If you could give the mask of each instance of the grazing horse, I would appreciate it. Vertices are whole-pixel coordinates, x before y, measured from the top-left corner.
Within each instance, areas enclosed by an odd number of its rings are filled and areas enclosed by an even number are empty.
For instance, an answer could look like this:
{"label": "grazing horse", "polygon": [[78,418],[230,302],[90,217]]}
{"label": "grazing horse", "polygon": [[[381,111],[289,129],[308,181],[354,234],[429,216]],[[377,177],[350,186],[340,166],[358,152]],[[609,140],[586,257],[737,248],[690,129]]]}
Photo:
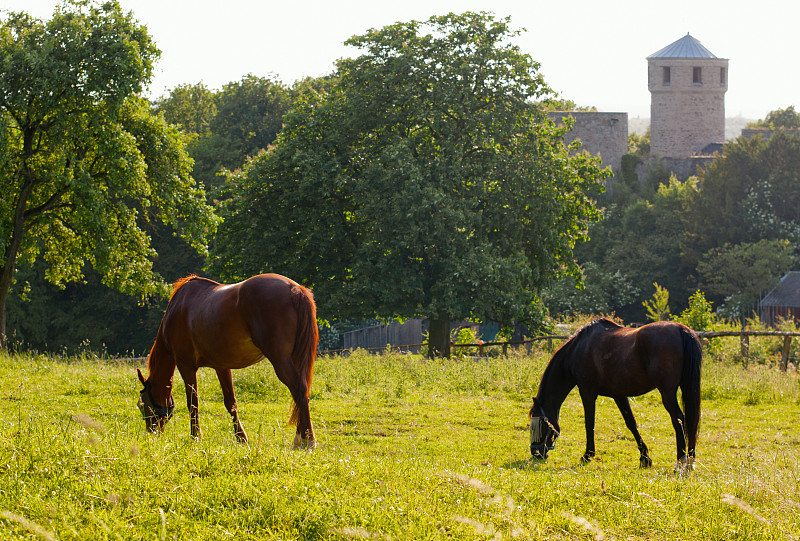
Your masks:
{"label": "grazing horse", "polygon": [[201,437],[196,373],[201,366],[215,369],[222,388],[224,403],[233,420],[235,437],[246,444],[247,436],[239,420],[231,370],[248,367],[266,358],[270,360],[280,381],[288,387],[294,402],[290,423],[297,426],[293,447],[314,447],[316,443],[309,413],[309,396],[318,339],[315,303],[311,291],[287,278],[276,274],[262,274],[233,285],[222,285],[211,280],[192,275],[176,282],[148,359],[149,376],[146,380],[137,368],[138,376],[143,386],[138,404],[149,432],[161,431],[175,408],[172,396],[172,380],[176,366],[184,381],[193,437]]}
{"label": "grazing horse", "polygon": [[[594,429],[596,400],[599,395],[613,398],[636,442],[640,453],[640,467],[650,467],[652,463],[648,449],[641,437],[628,398],[659,389],[664,407],[670,415],[676,436],[677,460],[676,471],[682,472],[693,469],[696,442],[700,417],[700,381],[702,350],[696,334],[686,326],[675,322],[655,322],[636,329],[622,327],[607,319],[598,319],[583,327],[557,350],[545,370],[530,412],[531,455],[535,458],[546,459],[548,451],[553,449],[560,431],[559,414],[563,402],[574,387],[578,387],[585,414],[586,449],[581,461],[589,462],[595,455]],[[680,386],[684,413],[678,404],[677,391]]]}

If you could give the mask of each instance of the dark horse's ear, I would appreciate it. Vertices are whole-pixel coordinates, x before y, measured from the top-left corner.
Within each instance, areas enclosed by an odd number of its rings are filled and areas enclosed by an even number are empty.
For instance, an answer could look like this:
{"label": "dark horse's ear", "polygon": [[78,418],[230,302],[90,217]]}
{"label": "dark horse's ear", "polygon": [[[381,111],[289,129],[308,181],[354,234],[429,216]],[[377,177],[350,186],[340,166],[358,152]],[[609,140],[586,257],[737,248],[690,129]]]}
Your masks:
{"label": "dark horse's ear", "polygon": [[538,402],[535,396],[532,399],[532,405],[529,411],[529,417],[532,417],[534,413],[538,406]]}
{"label": "dark horse's ear", "polygon": [[146,381],[140,369],[137,368],[137,371],[138,377],[143,386],[144,385],[146,384]]}

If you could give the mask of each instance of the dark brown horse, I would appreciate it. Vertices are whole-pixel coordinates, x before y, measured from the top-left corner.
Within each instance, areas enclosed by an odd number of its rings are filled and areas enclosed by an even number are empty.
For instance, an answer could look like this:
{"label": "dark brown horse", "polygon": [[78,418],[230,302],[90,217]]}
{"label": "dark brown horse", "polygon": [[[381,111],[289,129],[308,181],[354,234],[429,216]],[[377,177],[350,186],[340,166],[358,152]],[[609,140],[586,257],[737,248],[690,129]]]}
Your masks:
{"label": "dark brown horse", "polygon": [[[560,432],[559,419],[560,408],[570,391],[577,385],[584,408],[586,436],[586,450],[581,460],[588,463],[595,455],[594,429],[596,400],[599,395],[613,398],[638,446],[641,467],[650,467],[652,463],[648,449],[638,431],[628,397],[641,395],[658,388],[664,406],[670,415],[676,436],[677,458],[676,471],[687,471],[693,468],[696,442],[700,418],[700,380],[702,352],[698,338],[690,328],[676,322],[655,322],[637,329],[622,327],[606,319],[599,319],[583,327],[557,350],[545,370],[530,412],[531,454],[536,458],[546,458]],[[677,395],[678,387],[681,391],[684,411],[679,406]]]}
{"label": "dark brown horse", "polygon": [[148,359],[149,376],[146,380],[138,369],[138,378],[144,386],[140,394],[139,407],[144,417],[147,429],[152,432],[162,429],[174,409],[172,394],[172,380],[176,366],[184,381],[191,424],[191,436],[201,437],[196,371],[202,366],[215,369],[222,388],[224,404],[233,419],[235,435],[239,441],[247,443],[247,436],[239,420],[231,370],[250,366],[266,358],[270,360],[278,377],[290,390],[294,403],[290,423],[297,425],[294,447],[314,447],[316,443],[309,413],[309,396],[318,339],[315,304],[311,291],[287,278],[276,274],[262,274],[236,284],[224,285],[192,275],[176,282]]}

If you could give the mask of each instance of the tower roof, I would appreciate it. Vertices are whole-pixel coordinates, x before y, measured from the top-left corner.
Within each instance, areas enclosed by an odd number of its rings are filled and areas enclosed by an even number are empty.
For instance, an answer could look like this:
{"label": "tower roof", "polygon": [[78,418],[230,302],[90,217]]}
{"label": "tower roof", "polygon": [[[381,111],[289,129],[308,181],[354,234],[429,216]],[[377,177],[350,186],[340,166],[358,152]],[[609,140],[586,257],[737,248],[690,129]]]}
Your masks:
{"label": "tower roof", "polygon": [[718,58],[705,47],[696,39],[688,33],[685,36],[647,57],[648,59],[716,59]]}

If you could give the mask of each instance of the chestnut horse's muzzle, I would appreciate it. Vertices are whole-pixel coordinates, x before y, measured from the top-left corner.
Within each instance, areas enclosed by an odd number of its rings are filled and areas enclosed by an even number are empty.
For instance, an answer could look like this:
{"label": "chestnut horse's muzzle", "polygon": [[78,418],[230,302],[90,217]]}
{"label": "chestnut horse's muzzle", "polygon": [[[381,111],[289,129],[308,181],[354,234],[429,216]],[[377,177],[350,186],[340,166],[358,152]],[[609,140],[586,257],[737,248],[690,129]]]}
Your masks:
{"label": "chestnut horse's muzzle", "polygon": [[171,418],[175,405],[171,395],[169,401],[166,407],[158,406],[152,399],[149,392],[149,380],[140,392],[140,396],[137,405],[143,416],[147,424],[147,429],[154,433],[157,427],[162,427],[165,422]]}

